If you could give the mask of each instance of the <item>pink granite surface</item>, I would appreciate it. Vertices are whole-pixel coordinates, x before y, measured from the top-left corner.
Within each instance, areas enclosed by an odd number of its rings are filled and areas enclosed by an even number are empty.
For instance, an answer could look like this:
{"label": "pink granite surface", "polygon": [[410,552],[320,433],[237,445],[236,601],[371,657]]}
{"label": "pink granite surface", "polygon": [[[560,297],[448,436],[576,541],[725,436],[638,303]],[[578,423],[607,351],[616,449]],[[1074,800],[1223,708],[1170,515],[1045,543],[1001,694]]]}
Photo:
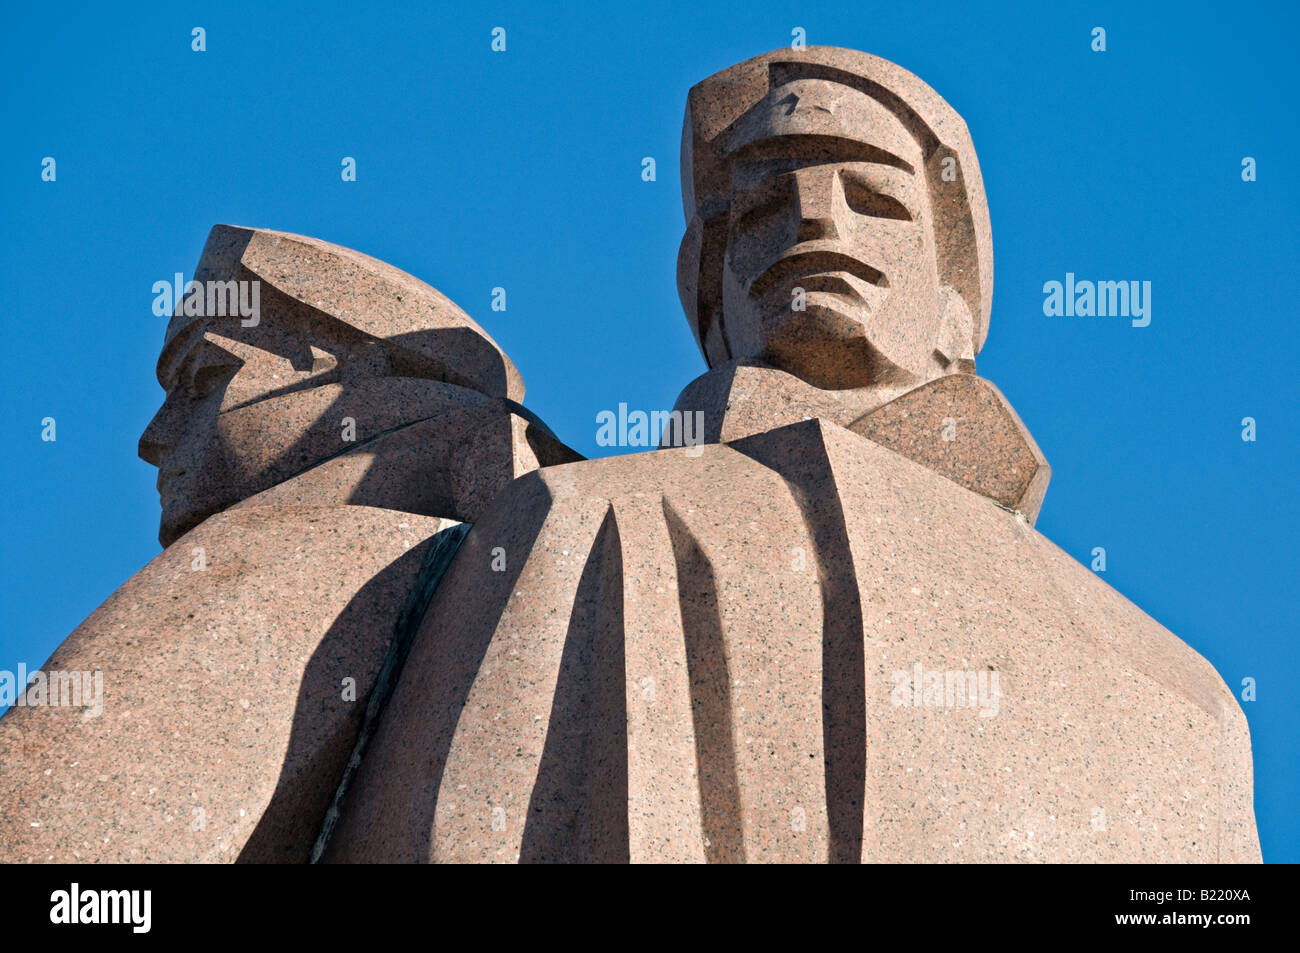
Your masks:
{"label": "pink granite surface", "polygon": [[[1234,696],[1203,658],[1006,509],[855,433],[814,419],[690,454],[680,448],[543,469],[512,484],[474,527],[426,615],[399,686],[326,854],[333,862],[752,861],[1257,862],[1246,723]],[[908,695],[918,664],[923,672],[964,673],[989,687],[952,706]],[[492,569],[497,548],[507,558],[503,572]]]}

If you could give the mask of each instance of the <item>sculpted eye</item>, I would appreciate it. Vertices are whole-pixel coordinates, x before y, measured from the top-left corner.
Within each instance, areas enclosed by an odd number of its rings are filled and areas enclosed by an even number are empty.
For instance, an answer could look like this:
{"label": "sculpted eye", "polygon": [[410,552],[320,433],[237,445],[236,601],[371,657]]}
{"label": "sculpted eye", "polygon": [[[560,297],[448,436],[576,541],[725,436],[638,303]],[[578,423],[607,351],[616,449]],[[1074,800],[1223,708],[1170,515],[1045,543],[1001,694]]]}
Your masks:
{"label": "sculpted eye", "polygon": [[891,195],[878,191],[856,177],[843,176],[841,180],[846,201],[850,209],[857,214],[912,222],[913,217],[905,205]]}
{"label": "sculpted eye", "polygon": [[236,368],[230,365],[211,365],[197,369],[191,377],[190,388],[191,396],[195,399],[201,399],[209,394],[228,378],[232,376]]}
{"label": "sculpted eye", "polygon": [[203,347],[198,355],[190,361],[184,378],[188,383],[189,394],[194,400],[202,399],[231,377],[242,364],[238,359],[215,348]]}
{"label": "sculpted eye", "polygon": [[784,198],[778,194],[773,194],[755,203],[732,221],[731,231],[738,234],[751,230],[776,214],[781,208]]}

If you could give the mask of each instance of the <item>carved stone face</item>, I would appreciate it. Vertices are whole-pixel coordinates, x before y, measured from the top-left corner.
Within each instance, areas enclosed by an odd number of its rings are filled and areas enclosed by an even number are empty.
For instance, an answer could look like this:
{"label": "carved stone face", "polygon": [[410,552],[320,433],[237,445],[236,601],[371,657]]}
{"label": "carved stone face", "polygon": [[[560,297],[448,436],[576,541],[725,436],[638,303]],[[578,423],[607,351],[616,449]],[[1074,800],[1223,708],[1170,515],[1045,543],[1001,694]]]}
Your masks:
{"label": "carved stone face", "polygon": [[853,88],[819,79],[799,79],[777,87],[739,121],[726,149],[732,189],[721,294],[727,336],[733,358],[760,358],[821,388],[915,384],[945,374],[949,361],[935,350],[953,351],[953,315],[944,313],[947,296],[939,276],[931,206],[921,148],[898,119],[876,100]]}
{"label": "carved stone face", "polygon": [[140,438],[138,455],[159,468],[157,483],[162,509],[159,538],[166,546],[208,516],[271,485],[279,475],[269,473],[271,462],[261,448],[281,443],[287,432],[300,447],[300,463],[310,463],[321,455],[300,444],[314,421],[285,414],[288,394],[300,394],[304,387],[317,387],[335,378],[333,358],[311,349],[267,323],[250,330],[229,321],[232,327],[197,327],[160,373],[167,398]]}
{"label": "carved stone face", "polygon": [[[458,411],[497,398],[523,400],[523,378],[488,335],[459,308],[427,284],[377,259],[309,237],[268,230],[219,225],[212,229],[194,274],[194,282],[258,281],[260,316],[249,324],[222,311],[177,309],[168,327],[157,376],[168,396],[138,443],[140,456],[159,468],[158,487],[163,511],[158,539],[166,546],[212,514],[347,453],[357,465],[328,489],[340,500],[407,494],[451,514],[468,496],[447,488],[449,470],[437,460],[420,470],[408,486],[365,475],[376,451],[374,441],[412,422],[449,419]],[[448,423],[440,437],[448,436],[462,423]]]}

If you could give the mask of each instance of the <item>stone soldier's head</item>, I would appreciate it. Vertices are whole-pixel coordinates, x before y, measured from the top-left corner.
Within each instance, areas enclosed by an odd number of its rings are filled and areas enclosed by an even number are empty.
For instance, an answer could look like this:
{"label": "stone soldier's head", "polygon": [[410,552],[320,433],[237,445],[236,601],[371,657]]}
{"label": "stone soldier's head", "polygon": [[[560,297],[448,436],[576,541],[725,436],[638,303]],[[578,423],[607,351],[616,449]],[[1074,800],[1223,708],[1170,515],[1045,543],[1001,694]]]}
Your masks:
{"label": "stone soldier's head", "polygon": [[683,200],[688,226],[679,254],[678,283],[683,306],[710,367],[732,360],[761,360],[825,389],[916,385],[948,373],[971,371],[987,330],[992,286],[991,234],[980,172],[966,124],[934,91],[911,73],[876,56],[829,46],[773,51],[722,71],[696,85],[689,94],[682,144]]}
{"label": "stone soldier's head", "polygon": [[[523,382],[513,365],[478,325],[438,291],[393,267],[357,252],[310,238],[267,230],[217,226],[210,234],[193,279],[203,288],[186,297],[169,324],[157,371],[167,399],[140,439],[139,455],[159,468],[158,487],[163,509],[159,537],[165,546],[212,514],[406,423],[434,418],[490,398],[523,399]],[[229,302],[254,297],[239,282],[257,282],[258,314],[244,317]]]}

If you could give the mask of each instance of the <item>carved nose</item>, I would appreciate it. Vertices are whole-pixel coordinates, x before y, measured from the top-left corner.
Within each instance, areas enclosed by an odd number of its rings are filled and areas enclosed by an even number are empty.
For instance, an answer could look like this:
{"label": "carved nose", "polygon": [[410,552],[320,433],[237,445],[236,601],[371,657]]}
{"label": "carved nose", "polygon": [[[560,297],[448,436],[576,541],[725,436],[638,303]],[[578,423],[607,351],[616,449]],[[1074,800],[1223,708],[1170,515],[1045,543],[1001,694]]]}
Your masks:
{"label": "carved nose", "polygon": [[163,456],[167,449],[167,445],[156,438],[157,427],[156,429],[157,416],[147,428],[139,439],[138,448],[138,456],[146,462],[160,468]]}
{"label": "carved nose", "polygon": [[837,178],[823,173],[796,173],[794,177],[796,210],[798,217],[797,240],[801,242],[834,239],[839,237],[833,213]]}
{"label": "carved nose", "polygon": [[177,415],[174,398],[170,393],[139,439],[138,448],[138,457],[157,467],[161,467],[163,459],[174,443],[175,419]]}

